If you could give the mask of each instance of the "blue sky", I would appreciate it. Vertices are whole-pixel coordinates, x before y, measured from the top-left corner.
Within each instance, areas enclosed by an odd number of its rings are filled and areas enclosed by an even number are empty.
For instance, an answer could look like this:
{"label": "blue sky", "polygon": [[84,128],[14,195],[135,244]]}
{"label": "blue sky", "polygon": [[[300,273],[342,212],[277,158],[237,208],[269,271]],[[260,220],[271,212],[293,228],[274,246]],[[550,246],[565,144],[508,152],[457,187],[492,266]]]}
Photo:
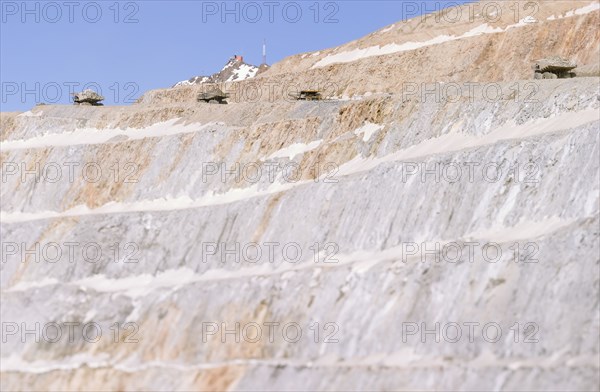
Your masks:
{"label": "blue sky", "polygon": [[[406,0],[377,1],[129,1],[1,1],[0,50],[0,76],[2,84],[1,111],[27,111],[38,102],[70,103],[69,92],[81,90],[86,83],[90,87],[99,87],[108,105],[129,103],[147,90],[168,87],[179,81],[198,75],[211,74],[218,71],[233,54],[242,54],[248,63],[260,65],[263,38],[267,40],[269,64],[293,54],[333,47],[363,36],[405,18]],[[457,3],[448,1],[410,1],[423,11],[425,2],[430,10]]]}

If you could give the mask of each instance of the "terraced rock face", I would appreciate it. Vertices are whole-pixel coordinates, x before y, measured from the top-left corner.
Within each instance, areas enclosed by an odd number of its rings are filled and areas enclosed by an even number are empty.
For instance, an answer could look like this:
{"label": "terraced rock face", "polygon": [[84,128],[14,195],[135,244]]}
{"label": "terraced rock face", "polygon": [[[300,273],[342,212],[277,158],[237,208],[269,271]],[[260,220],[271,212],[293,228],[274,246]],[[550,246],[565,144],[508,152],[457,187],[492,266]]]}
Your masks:
{"label": "terraced rock face", "polygon": [[[1,267],[3,341],[1,379],[3,390],[401,390],[597,390],[599,385],[599,336],[600,78],[506,81],[492,85],[499,94],[491,96],[488,84],[451,94],[388,93],[348,100],[293,102],[279,99],[206,106],[186,100],[187,89],[149,93],[141,103],[127,107],[42,106],[25,113],[2,114]],[[598,12],[572,18],[598,18]]]}
{"label": "terraced rock face", "polygon": [[[397,94],[429,82],[459,83],[463,90],[469,89],[461,83],[484,83],[533,79],[533,64],[540,59],[559,56],[578,63],[578,76],[599,76],[600,40],[600,3],[596,1],[520,1],[483,1],[452,8],[447,11],[398,22],[362,38],[334,48],[291,56],[275,64],[267,71],[251,79],[236,83],[222,83],[223,91],[227,90],[237,102],[281,100],[300,90],[321,90],[328,97],[346,98],[381,93]],[[193,102],[198,92],[205,90],[204,86],[183,86],[179,88],[153,91],[144,95],[143,102],[160,104],[186,101]],[[415,2],[418,9],[436,5],[425,2]],[[411,8],[407,7],[406,12],[409,16]]]}

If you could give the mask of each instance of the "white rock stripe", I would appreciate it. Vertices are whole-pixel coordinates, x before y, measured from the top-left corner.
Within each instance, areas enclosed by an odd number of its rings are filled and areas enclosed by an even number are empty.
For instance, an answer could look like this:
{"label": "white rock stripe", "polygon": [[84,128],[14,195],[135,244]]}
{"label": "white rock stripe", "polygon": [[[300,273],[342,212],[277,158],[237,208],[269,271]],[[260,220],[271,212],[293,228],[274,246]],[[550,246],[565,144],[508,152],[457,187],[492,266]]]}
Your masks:
{"label": "white rock stripe", "polygon": [[152,361],[141,363],[118,362],[113,360],[99,358],[78,356],[66,361],[24,361],[15,355],[2,358],[0,371],[4,373],[12,372],[38,374],[56,371],[74,371],[84,367],[95,369],[107,368],[128,373],[142,372],[154,369],[161,370],[167,369],[184,372],[189,371],[197,371],[239,366],[246,367],[258,367],[262,366],[273,367],[283,366],[309,368],[355,368],[404,369],[453,368],[457,367],[473,369],[494,368],[500,367],[515,370],[523,368],[548,369],[567,367],[574,368],[587,367],[596,369],[600,368],[596,356],[580,356],[566,357],[558,355],[530,358],[497,358],[492,352],[485,350],[480,353],[478,357],[469,359],[460,359],[454,358],[454,363],[449,362],[442,357],[434,357],[418,356],[412,349],[408,348],[399,352],[374,354],[365,357],[355,358],[341,358],[330,355],[316,359],[294,360],[289,360],[282,358],[263,358],[259,359],[247,358],[232,359],[218,362],[197,363],[188,365],[175,362]]}
{"label": "white rock stripe", "polygon": [[[405,42],[401,44],[391,43],[384,46],[373,46],[362,49],[358,48],[351,51],[347,51],[327,56],[314,64],[312,68],[318,68],[337,63],[348,63],[372,57],[410,51],[447,42],[489,34],[495,34],[504,32],[514,28],[518,28],[541,22],[531,17],[527,17],[515,24],[509,25],[504,28],[499,27],[495,28],[485,23],[470,30],[460,35],[441,35],[426,41],[418,42]],[[584,15],[596,11],[600,9],[600,3],[594,2],[589,5],[576,10],[567,12],[564,16],[554,17],[549,17],[547,20],[551,21],[571,17]]]}
{"label": "white rock stripe", "polygon": [[202,124],[196,123],[188,124],[178,123],[182,118],[178,118],[154,124],[146,128],[137,129],[135,128],[119,129],[111,128],[104,129],[90,128],[83,128],[71,132],[57,133],[47,133],[42,135],[27,139],[4,141],[0,142],[0,151],[6,151],[28,149],[54,147],[61,147],[77,145],[92,145],[143,139],[148,138],[169,136],[181,134],[200,132],[212,128],[224,126],[224,123],[212,123]]}
{"label": "white rock stripe", "polygon": [[[363,274],[376,265],[385,261],[406,260],[406,265],[420,262],[421,255],[405,256],[405,248],[401,245],[383,250],[367,251],[360,251],[349,254],[335,255],[336,263],[314,263],[313,257],[296,264],[285,263],[275,269],[269,264],[235,270],[215,269],[199,274],[189,268],[183,268],[167,270],[154,276],[150,274],[136,275],[117,279],[107,278],[103,273],[71,282],[65,282],[52,278],[46,278],[40,281],[22,282],[2,290],[2,293],[21,292],[48,286],[67,286],[107,293],[118,293],[133,298],[143,297],[158,289],[171,289],[176,290],[184,286],[201,282],[242,279],[290,274],[308,270],[319,270],[352,266],[352,274]],[[441,245],[453,242],[481,240],[493,241],[499,244],[506,244],[514,242],[539,238],[547,235],[573,224],[576,220],[564,220],[557,217],[552,217],[539,222],[529,221],[523,221],[513,227],[497,226],[470,233],[457,240],[440,240],[436,242]],[[416,241],[428,243],[433,248],[434,242],[430,241]]]}
{"label": "white rock stripe", "polygon": [[[426,157],[438,154],[460,151],[494,144],[501,141],[522,139],[538,135],[572,129],[590,123],[600,121],[600,113],[598,109],[591,108],[575,112],[568,112],[547,118],[533,120],[517,126],[512,120],[486,135],[476,136],[465,134],[456,129],[445,135],[427,140],[410,147],[379,158],[366,158],[359,156],[343,164],[333,175],[334,179],[372,170],[381,164]],[[250,187],[233,189],[221,194],[210,193],[203,197],[195,200],[186,196],[169,199],[165,198],[130,202],[110,202],[92,210],[85,205],[80,205],[65,211],[12,212],[0,211],[0,223],[16,223],[40,220],[95,215],[158,211],[172,211],[227,204],[282,192],[311,183],[313,181],[300,181],[293,183],[273,183],[267,189],[259,190],[257,184]],[[324,174],[318,181],[330,178],[332,174]]]}
{"label": "white rock stripe", "polygon": [[368,171],[384,163],[420,158],[432,155],[451,152],[456,152],[493,144],[503,141],[523,139],[539,135],[573,129],[586,124],[600,121],[600,110],[592,108],[576,112],[568,112],[552,117],[534,120],[518,125],[512,120],[502,126],[483,136],[475,136],[462,133],[457,129],[441,136],[427,140],[407,148],[379,158],[369,158],[357,157],[340,166],[337,176],[343,176]]}

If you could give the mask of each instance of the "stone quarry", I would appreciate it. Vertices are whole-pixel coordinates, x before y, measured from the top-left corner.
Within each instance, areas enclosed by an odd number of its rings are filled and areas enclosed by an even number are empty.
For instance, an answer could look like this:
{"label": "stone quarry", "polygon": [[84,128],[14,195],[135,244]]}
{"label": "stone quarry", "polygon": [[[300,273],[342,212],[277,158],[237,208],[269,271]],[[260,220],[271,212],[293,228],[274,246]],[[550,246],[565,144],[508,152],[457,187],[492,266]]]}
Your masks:
{"label": "stone quarry", "polygon": [[[541,2],[534,20],[513,20],[509,2],[500,2],[504,15],[492,24],[481,16],[452,23],[414,17],[338,47],[289,57],[249,80],[224,82],[218,87],[229,96],[228,105],[208,105],[196,100],[206,89],[199,83],[149,91],[131,106],[43,105],[22,113],[1,113],[0,127],[2,175],[0,229],[2,240],[1,284],[3,333],[0,381],[5,391],[153,390],[170,391],[360,391],[462,390],[467,391],[597,391],[599,387],[600,161],[600,75],[596,75],[600,46],[600,9],[598,1]],[[555,56],[571,61],[586,72],[574,78],[532,79],[532,63]],[[289,99],[289,92],[320,90],[327,99],[315,101]]]}

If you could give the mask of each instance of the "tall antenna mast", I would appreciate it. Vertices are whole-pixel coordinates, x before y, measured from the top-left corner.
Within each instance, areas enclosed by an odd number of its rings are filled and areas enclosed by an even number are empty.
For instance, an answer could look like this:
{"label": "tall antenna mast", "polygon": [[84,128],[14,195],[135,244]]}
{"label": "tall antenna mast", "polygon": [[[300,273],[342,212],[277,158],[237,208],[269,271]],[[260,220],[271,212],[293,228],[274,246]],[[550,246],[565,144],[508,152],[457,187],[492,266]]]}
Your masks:
{"label": "tall antenna mast", "polygon": [[266,39],[264,39],[263,42],[263,64],[267,64],[266,51]]}

